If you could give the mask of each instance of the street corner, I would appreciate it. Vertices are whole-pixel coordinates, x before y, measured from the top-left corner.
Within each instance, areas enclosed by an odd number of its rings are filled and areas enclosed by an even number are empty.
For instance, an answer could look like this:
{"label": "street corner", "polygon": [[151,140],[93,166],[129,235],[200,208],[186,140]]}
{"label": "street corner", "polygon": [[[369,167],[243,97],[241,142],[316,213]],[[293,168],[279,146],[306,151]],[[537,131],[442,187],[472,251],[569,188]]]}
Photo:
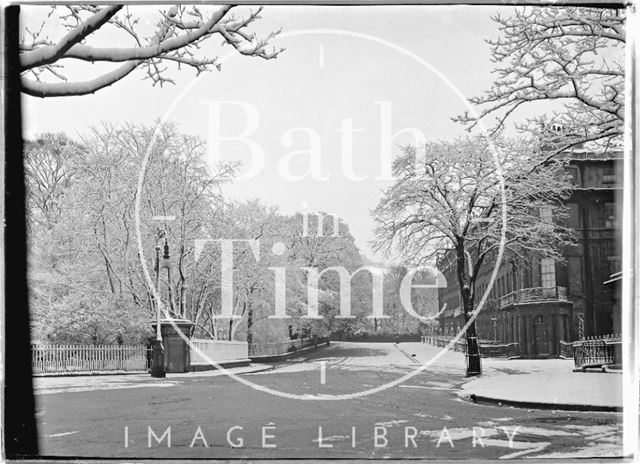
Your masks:
{"label": "street corner", "polygon": [[478,378],[465,383],[458,392],[459,397],[482,403],[491,403],[525,408],[542,409],[550,409],[570,411],[598,411],[621,412],[623,405],[621,377],[615,374],[599,373],[588,374],[572,372],[535,372],[533,373],[508,375],[502,374]]}

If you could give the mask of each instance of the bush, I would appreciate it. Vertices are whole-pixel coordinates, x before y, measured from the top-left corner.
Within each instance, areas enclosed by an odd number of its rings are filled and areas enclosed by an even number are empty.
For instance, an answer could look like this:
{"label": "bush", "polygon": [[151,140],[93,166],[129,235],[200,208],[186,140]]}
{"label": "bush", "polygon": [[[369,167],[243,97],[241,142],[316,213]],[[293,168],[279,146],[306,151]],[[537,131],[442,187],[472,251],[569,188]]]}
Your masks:
{"label": "bush", "polygon": [[96,345],[107,344],[144,344],[149,335],[151,328],[147,311],[127,301],[119,295],[90,295],[74,293],[54,304],[39,325],[35,334],[37,339],[44,342],[54,344],[91,344]]}

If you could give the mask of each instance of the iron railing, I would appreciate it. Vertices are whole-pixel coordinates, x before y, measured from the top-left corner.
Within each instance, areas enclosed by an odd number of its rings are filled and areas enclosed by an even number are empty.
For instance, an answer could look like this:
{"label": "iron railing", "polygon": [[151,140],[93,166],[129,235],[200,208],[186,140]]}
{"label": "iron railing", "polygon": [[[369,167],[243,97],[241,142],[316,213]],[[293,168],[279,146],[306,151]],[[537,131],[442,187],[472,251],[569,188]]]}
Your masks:
{"label": "iron railing", "polygon": [[620,366],[622,362],[621,354],[622,341],[620,335],[611,335],[596,337],[591,337],[573,342],[573,355],[575,368],[583,371],[588,368],[596,368],[613,365]]}

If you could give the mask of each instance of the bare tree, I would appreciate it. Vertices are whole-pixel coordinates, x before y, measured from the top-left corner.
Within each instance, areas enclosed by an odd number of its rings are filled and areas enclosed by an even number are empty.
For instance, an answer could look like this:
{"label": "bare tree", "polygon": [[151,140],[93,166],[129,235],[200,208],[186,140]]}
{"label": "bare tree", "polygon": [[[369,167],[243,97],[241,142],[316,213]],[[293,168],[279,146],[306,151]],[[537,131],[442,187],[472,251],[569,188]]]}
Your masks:
{"label": "bare tree", "polygon": [[[528,151],[525,143],[502,141],[494,160],[489,144],[483,138],[468,138],[450,142],[431,143],[419,149],[407,147],[404,154],[394,162],[395,184],[388,189],[373,213],[377,223],[375,248],[396,253],[412,264],[434,264],[444,256],[452,257],[466,322],[470,321],[476,309],[477,297],[475,284],[483,264],[497,257],[503,234],[501,176],[504,180],[507,219],[504,240],[504,251],[525,260],[542,255],[562,260],[557,248],[570,240],[570,231],[561,224],[566,212],[560,203],[568,196],[570,184],[559,162],[549,162],[540,166],[540,158],[547,154]],[[466,332],[468,360],[467,375],[479,375],[481,371],[475,324],[472,320]],[[541,211],[548,211],[555,222],[541,220]]]}
{"label": "bare tree", "polygon": [[[136,241],[134,212],[137,175],[156,128],[130,125],[115,127],[106,124],[89,134],[78,144],[61,135],[43,137],[44,145],[37,141],[27,143],[27,181],[30,187],[28,199],[33,205],[28,214],[31,222],[29,258],[32,306],[39,323],[47,320],[39,314],[55,316],[64,308],[92,307],[97,311],[109,311],[110,306],[84,296],[97,295],[114,303],[126,301],[133,317],[143,313],[148,317],[153,308],[153,296],[143,275]],[[171,272],[161,272],[159,293],[170,302],[168,306],[175,316],[190,316],[211,302],[210,287],[216,283],[210,260],[196,263],[193,257],[193,238],[201,238],[201,229],[207,227],[213,232],[222,200],[218,186],[233,175],[235,165],[223,163],[213,170],[209,169],[202,158],[203,142],[197,138],[180,134],[172,125],[163,125],[153,147],[143,191],[142,235],[148,268],[153,269],[158,227],[164,228],[171,248]],[[163,224],[151,218],[158,215],[174,216],[175,220]],[[38,324],[47,331],[51,324]]]}
{"label": "bare tree", "polygon": [[[282,51],[269,46],[269,41],[279,32],[272,32],[261,38],[248,31],[248,27],[259,18],[260,8],[250,11],[243,17],[233,15],[231,5],[220,6],[210,11],[204,6],[172,6],[158,12],[159,17],[153,30],[146,30],[140,16],[134,14],[129,6],[119,5],[98,6],[92,5],[63,5],[53,7],[37,30],[24,29],[21,39],[20,60],[21,64],[23,92],[32,96],[45,97],[84,95],[93,93],[122,79],[136,69],[144,67],[147,79],[160,86],[173,80],[167,75],[166,64],[171,62],[193,68],[199,74],[214,68],[221,69],[217,57],[199,56],[199,50],[207,40],[217,35],[243,55],[268,59],[275,58]],[[64,60],[72,60],[92,63],[118,63],[117,67],[86,81],[68,81],[64,73]],[[116,32],[109,37],[115,42],[119,36],[125,39],[132,45],[124,47],[111,46],[103,47],[93,45],[99,32]],[[54,40],[48,36],[52,22],[56,22],[54,29],[66,31],[65,35]],[[56,79],[60,82],[43,81],[44,76]]]}
{"label": "bare tree", "polygon": [[[309,279],[309,275],[305,272],[300,281],[305,290],[305,311],[309,310],[308,289],[316,286],[319,300],[318,314],[322,316],[320,320],[305,319],[299,328],[321,336],[334,332],[351,333],[356,326],[367,326],[367,314],[371,312],[373,292],[373,277],[369,271],[355,272],[366,265],[346,222],[337,216],[322,212],[305,215],[297,213],[291,218],[293,232],[289,241],[290,258],[294,261],[297,268],[314,268],[321,274],[317,282]],[[345,268],[352,276],[347,284],[351,293],[350,311],[353,318],[340,318],[339,313],[344,310],[341,294],[345,291],[336,267]]]}
{"label": "bare tree", "polygon": [[[518,109],[540,101],[558,101],[564,103],[563,109],[540,117],[530,119],[518,126],[522,129],[533,130],[555,144],[555,153],[585,142],[594,141],[606,146],[613,141],[619,141],[623,133],[624,113],[624,67],[625,21],[623,10],[598,8],[568,7],[526,7],[505,18],[498,15],[493,18],[500,26],[502,37],[490,41],[492,60],[499,65],[495,70],[497,77],[492,86],[484,95],[473,98],[469,101],[479,106],[478,118],[466,114],[453,118],[472,128],[490,116],[495,116],[495,123],[490,129],[494,135]],[[552,123],[563,128],[562,138],[552,129]]]}
{"label": "bare tree", "polygon": [[52,223],[56,221],[60,213],[60,205],[66,190],[72,181],[77,158],[81,156],[83,148],[62,133],[54,134],[42,134],[36,141],[26,141],[25,146],[25,166],[29,206],[28,218],[50,228]]}

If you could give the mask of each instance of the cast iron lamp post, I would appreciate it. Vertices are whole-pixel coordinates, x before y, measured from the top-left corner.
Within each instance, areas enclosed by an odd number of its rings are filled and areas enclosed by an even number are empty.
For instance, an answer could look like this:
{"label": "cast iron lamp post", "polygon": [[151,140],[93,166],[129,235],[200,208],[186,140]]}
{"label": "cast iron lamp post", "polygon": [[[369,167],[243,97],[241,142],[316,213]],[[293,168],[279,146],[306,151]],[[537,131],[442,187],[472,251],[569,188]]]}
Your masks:
{"label": "cast iron lamp post", "polygon": [[156,275],[155,284],[156,306],[156,337],[152,346],[152,364],[151,377],[162,378],[166,377],[166,373],[164,367],[164,349],[162,341],[161,326],[161,308],[159,284],[160,260],[160,251],[161,247],[159,243],[159,239],[165,238],[165,245],[163,257],[163,267],[169,258],[168,253],[168,244],[165,230],[159,230],[158,235],[158,241],[155,246],[156,256],[155,269]]}

